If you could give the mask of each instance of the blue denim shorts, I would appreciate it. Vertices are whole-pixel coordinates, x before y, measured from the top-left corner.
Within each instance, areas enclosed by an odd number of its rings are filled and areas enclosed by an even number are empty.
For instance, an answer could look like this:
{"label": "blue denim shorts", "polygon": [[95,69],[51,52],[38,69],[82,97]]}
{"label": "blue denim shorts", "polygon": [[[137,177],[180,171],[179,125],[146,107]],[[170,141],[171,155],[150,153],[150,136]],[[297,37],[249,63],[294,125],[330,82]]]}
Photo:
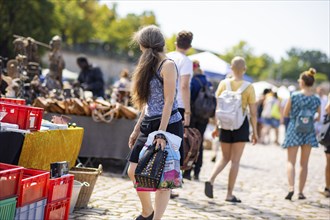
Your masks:
{"label": "blue denim shorts", "polygon": [[280,120],[278,120],[274,118],[264,118],[264,120],[263,120],[265,125],[272,126],[270,127],[278,128],[280,124]]}

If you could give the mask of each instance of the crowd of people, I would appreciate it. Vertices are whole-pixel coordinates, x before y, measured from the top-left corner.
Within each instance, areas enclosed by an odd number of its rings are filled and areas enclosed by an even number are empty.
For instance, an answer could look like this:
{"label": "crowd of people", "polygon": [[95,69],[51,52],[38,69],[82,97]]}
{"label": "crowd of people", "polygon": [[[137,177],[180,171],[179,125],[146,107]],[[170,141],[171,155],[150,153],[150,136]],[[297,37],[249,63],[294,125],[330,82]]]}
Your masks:
{"label": "crowd of people", "polygon": [[[190,31],[182,31],[177,34],[174,51],[166,53],[164,36],[157,26],[151,25],[143,28],[134,35],[134,39],[141,49],[141,56],[131,77],[127,69],[123,69],[120,75],[120,79],[114,83],[110,97],[110,102],[130,103],[141,112],[140,116],[128,140],[128,145],[131,150],[127,158],[129,162],[128,175],[136,187],[135,171],[138,165],[142,150],[150,133],[159,132],[153,141],[157,150],[164,150],[169,141],[163,133],[167,132],[184,140],[186,127],[196,128],[201,135],[202,139],[198,148],[198,156],[191,168],[183,171],[183,175],[179,177],[182,184],[182,178],[199,181],[200,174],[203,163],[203,138],[208,124],[212,120],[216,125],[212,134],[215,144],[221,149],[222,157],[217,160],[205,183],[204,193],[209,199],[214,197],[214,184],[215,180],[225,167],[230,163],[227,191],[225,201],[233,203],[243,202],[234,194],[235,184],[239,172],[240,162],[246,143],[250,142],[254,144],[259,143],[266,145],[271,143],[270,132],[273,128],[275,132],[274,144],[281,145],[279,138],[279,126],[284,123],[286,129],[284,141],[281,146],[287,150],[287,164],[288,194],[282,197],[291,201],[295,191],[295,166],[297,159],[297,151],[301,150],[298,195],[298,199],[306,199],[304,192],[307,177],[309,156],[312,148],[320,147],[316,136],[324,124],[324,115],[330,115],[330,93],[328,97],[322,87],[317,87],[317,93],[314,92],[316,70],[312,68],[300,74],[298,79],[299,90],[292,86],[290,88],[290,98],[284,100],[279,98],[275,90],[265,89],[260,97],[256,97],[253,85],[242,79],[247,69],[245,59],[239,56],[234,57],[231,62],[232,76],[219,82],[215,92],[212,85],[205,76],[198,60],[191,61],[186,55],[192,45],[193,35]],[[142,206],[141,214],[135,219],[139,220],[152,219],[161,219],[166,209],[169,199],[179,196],[172,188],[156,190],[154,204],[152,204],[150,192],[137,187],[137,193]],[[81,70],[76,85],[83,90],[92,92],[94,97],[105,97],[105,85],[101,69],[91,65],[85,56],[78,56],[77,63]],[[64,62],[60,52],[60,41],[59,37],[54,37],[51,44],[53,49],[50,55],[51,67],[47,82],[51,86],[52,79],[58,87],[62,87],[62,71],[64,67]],[[218,98],[218,105],[212,117],[205,117],[193,107],[201,91],[213,90],[213,96]],[[324,196],[330,197],[330,146],[325,146],[326,160]],[[180,156],[180,167],[184,166],[183,140],[177,150]],[[235,111],[226,111],[226,106],[221,105],[222,101],[229,103],[234,100]],[[1,92],[5,90],[0,73],[0,84]]]}
{"label": "crowd of people", "polygon": [[[218,137],[222,153],[222,157],[216,161],[213,169],[205,183],[205,196],[213,198],[213,185],[216,178],[230,161],[230,173],[229,171],[227,194],[224,201],[235,203],[242,202],[233,192],[239,169],[240,160],[247,142],[269,144],[270,140],[268,136],[270,129],[275,129],[275,144],[280,145],[278,128],[282,122],[287,125],[285,139],[282,145],[288,152],[287,166],[288,184],[288,194],[282,197],[290,201],[294,193],[294,187],[295,165],[298,149],[301,149],[300,170],[298,199],[307,199],[303,192],[306,180],[308,168],[308,159],[312,148],[320,146],[317,141],[314,123],[319,121],[321,117],[321,108],[330,115],[330,94],[327,106],[321,106],[320,98],[315,95],[313,88],[316,72],[313,68],[302,73],[298,79],[300,90],[293,92],[288,100],[280,100],[275,91],[265,90],[260,100],[256,100],[254,88],[251,84],[244,81],[243,76],[246,71],[246,65],[243,57],[236,57],[231,61],[232,77],[221,81],[215,93],[215,97],[220,97],[229,91],[239,95],[240,103],[239,111],[242,111],[243,118],[233,130],[225,127],[225,122],[215,114],[213,121],[218,121],[224,126],[216,127],[212,134],[214,138]],[[190,31],[182,31],[177,35],[175,51],[165,54],[164,48],[165,44],[164,37],[157,26],[147,26],[136,33],[135,38],[140,47],[142,54],[132,77],[132,102],[142,112],[129,139],[128,145],[132,149],[128,158],[130,162],[128,174],[135,185],[135,170],[138,164],[141,150],[149,134],[156,131],[166,131],[183,138],[185,126],[196,127],[203,136],[209,120],[195,114],[191,107],[200,91],[205,86],[212,88],[212,84],[207,80],[201,69],[198,61],[190,61],[186,54],[192,43],[193,35]],[[169,199],[178,196],[171,189],[165,190],[156,190],[155,202],[153,206],[150,197],[150,192],[136,190],[142,206],[142,213],[135,219],[161,219],[166,209]],[[191,180],[193,171],[193,178],[198,181],[203,161],[203,147],[201,143],[199,156],[194,165],[190,170],[183,171],[183,178]],[[330,146],[326,146],[327,165],[326,170],[326,186],[324,192],[325,196],[330,197],[329,186],[329,150]],[[168,140],[160,135],[156,135],[154,142],[160,149],[164,149]],[[181,159],[181,167],[183,164],[183,150],[182,143],[180,147]],[[147,121],[150,129],[144,127]]]}

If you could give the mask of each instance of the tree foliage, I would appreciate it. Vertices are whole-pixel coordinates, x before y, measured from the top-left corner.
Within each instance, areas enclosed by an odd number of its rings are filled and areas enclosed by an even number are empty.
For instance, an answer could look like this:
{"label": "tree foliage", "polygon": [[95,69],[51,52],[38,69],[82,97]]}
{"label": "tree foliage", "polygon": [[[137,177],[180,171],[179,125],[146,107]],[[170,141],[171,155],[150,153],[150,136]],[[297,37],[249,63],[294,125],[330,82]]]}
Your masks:
{"label": "tree foliage", "polygon": [[286,52],[288,57],[280,59],[282,60],[277,64],[275,68],[277,73],[279,73],[283,79],[289,79],[293,80],[297,79],[302,72],[307,70],[312,67],[316,69],[317,73],[315,78],[319,81],[326,80],[330,80],[330,64],[329,59],[326,54],[320,51],[310,50],[303,50],[296,48],[292,48]]}
{"label": "tree foliage", "polygon": [[248,43],[244,41],[240,41],[239,43],[226,51],[225,54],[221,55],[220,57],[227,62],[230,63],[232,59],[236,56],[241,56],[245,58],[247,67],[247,74],[251,76],[256,79],[261,78],[265,78],[271,74],[271,66],[274,62],[273,58],[266,54],[263,54],[259,56],[255,55],[253,49]]}
{"label": "tree foliage", "polygon": [[285,57],[282,57],[280,61],[277,64],[272,57],[266,54],[258,55],[255,54],[253,48],[249,46],[247,42],[241,40],[238,44],[229,49],[222,55],[220,57],[229,63],[233,57],[237,56],[241,56],[245,58],[247,66],[247,74],[251,76],[256,80],[266,80],[264,79],[280,80],[284,79],[291,80],[296,80],[303,71],[307,70],[312,67],[317,70],[316,81],[321,82],[330,79],[330,66],[329,57],[324,53],[320,51],[310,50],[304,50],[297,48],[292,48],[288,50]]}
{"label": "tree foliage", "polygon": [[[28,36],[47,44],[54,35],[61,35],[65,45],[71,46],[75,46],[83,44],[90,44],[94,50],[98,46],[97,54],[100,51],[111,56],[126,58],[133,60],[137,58],[139,54],[139,48],[130,44],[133,34],[142,26],[153,24],[157,24],[156,17],[152,11],[146,11],[140,14],[129,14],[124,17],[119,17],[116,10],[117,6],[116,2],[109,7],[108,6],[99,4],[98,0],[24,0],[0,0],[0,25],[1,29],[0,42],[0,55],[11,58],[13,57],[13,34]],[[307,70],[311,67],[315,68],[318,72],[316,76],[318,81],[330,80],[330,65],[329,58],[324,52],[313,50],[302,50],[298,48],[292,48],[288,50],[286,56],[281,58],[280,62],[275,62],[273,58],[267,54],[256,55],[252,47],[246,41],[241,41],[237,44],[230,48],[220,57],[229,63],[234,56],[241,56],[245,58],[247,65],[247,74],[251,76],[256,80],[261,79],[272,79],[279,80],[283,79],[296,80],[301,72]],[[176,35],[174,34],[166,39],[167,52],[175,50]],[[192,47],[188,52],[188,56],[196,52]]]}
{"label": "tree foliage", "polygon": [[0,50],[1,56],[9,57],[13,57],[13,45],[12,43],[14,39],[13,34],[20,35],[26,37],[30,36],[36,40],[48,43],[54,33],[50,29],[55,25],[55,21],[52,15],[54,11],[54,5],[50,2],[46,0],[33,1],[31,0],[22,1],[20,0],[0,0],[0,26],[1,30],[0,39]]}
{"label": "tree foliage", "polygon": [[0,39],[2,56],[12,56],[13,45],[12,44],[14,34],[33,37],[37,40],[48,43],[53,35],[61,35],[63,42],[67,45],[76,45],[81,43],[94,42],[99,42],[103,44],[107,44],[112,54],[116,53],[134,56],[137,52],[137,48],[131,48],[129,43],[133,34],[142,26],[152,24],[156,24],[156,18],[153,12],[149,11],[145,11],[141,15],[129,14],[125,17],[119,18],[116,12],[117,5],[113,3],[112,8],[99,4],[97,0],[81,0],[77,1],[57,0],[42,0],[38,1],[28,0],[24,1],[18,0],[0,0],[0,12],[1,34]]}

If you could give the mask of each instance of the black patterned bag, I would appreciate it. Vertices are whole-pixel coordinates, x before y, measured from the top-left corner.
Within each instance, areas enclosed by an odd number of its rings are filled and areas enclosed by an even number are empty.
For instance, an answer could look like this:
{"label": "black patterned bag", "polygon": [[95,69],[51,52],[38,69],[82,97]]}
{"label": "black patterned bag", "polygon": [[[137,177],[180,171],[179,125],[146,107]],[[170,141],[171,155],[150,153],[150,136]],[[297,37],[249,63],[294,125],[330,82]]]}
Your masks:
{"label": "black patterned bag", "polygon": [[155,144],[153,144],[148,147],[144,154],[139,160],[137,167],[135,171],[136,187],[138,191],[155,191],[158,187],[163,172],[166,159],[168,152],[160,149],[156,150],[155,148]]}

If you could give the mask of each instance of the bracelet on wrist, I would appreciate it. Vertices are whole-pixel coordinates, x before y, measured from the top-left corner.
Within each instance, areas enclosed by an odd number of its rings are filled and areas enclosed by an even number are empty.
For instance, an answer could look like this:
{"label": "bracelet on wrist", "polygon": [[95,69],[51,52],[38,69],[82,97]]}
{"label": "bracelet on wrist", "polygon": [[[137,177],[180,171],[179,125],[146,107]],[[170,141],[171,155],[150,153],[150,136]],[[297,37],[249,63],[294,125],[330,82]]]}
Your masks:
{"label": "bracelet on wrist", "polygon": [[185,111],[184,114],[190,115],[191,113],[192,112]]}

